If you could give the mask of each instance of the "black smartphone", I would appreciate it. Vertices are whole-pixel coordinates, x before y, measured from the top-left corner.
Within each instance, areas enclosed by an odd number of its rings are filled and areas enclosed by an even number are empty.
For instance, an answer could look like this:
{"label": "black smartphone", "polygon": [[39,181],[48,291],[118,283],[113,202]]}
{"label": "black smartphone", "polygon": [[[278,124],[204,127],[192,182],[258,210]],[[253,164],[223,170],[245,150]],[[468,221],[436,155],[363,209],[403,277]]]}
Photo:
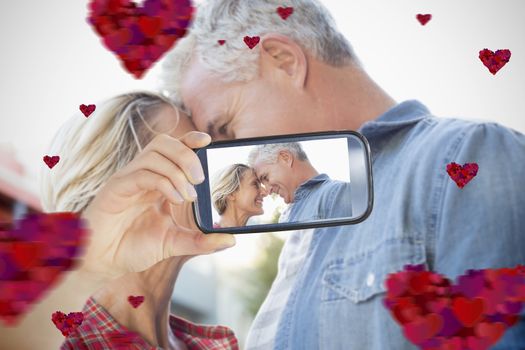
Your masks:
{"label": "black smartphone", "polygon": [[195,186],[198,197],[193,203],[193,213],[198,227],[205,233],[258,233],[353,224],[360,223],[370,215],[373,205],[373,183],[369,144],[365,137],[358,132],[345,130],[249,138],[214,142],[195,151],[203,167],[206,181]]}

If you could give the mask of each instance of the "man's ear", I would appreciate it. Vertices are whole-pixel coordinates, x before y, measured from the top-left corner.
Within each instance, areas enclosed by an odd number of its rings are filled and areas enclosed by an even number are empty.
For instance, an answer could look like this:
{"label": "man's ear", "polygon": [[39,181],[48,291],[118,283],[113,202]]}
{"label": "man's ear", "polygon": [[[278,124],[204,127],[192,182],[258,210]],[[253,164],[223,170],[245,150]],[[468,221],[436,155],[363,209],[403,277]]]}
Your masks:
{"label": "man's ear", "polygon": [[293,163],[294,159],[293,155],[288,151],[286,150],[280,150],[278,154],[279,160],[280,160],[286,164],[287,166],[291,167]]}
{"label": "man's ear", "polygon": [[306,82],[306,77],[308,69],[308,63],[305,53],[301,47],[290,38],[281,34],[269,33],[261,38],[260,51],[260,66],[261,74],[265,74],[278,79],[289,78],[293,85],[300,88],[304,86]]}

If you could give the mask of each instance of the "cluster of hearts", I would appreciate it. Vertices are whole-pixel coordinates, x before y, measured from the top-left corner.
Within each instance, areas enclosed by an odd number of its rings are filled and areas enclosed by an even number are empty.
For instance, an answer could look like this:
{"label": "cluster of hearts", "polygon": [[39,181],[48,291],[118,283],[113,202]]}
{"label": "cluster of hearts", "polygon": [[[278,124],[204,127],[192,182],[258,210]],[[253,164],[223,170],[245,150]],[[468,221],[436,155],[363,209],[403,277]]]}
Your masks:
{"label": "cluster of hearts", "polygon": [[520,265],[514,268],[471,270],[459,277],[457,285],[452,285],[448,279],[434,272],[426,271],[423,265],[408,266],[402,271],[389,275],[385,282],[387,293],[383,303],[390,311],[394,319],[400,324],[407,339],[421,348],[427,350],[447,349],[454,350],[468,349],[473,350],[482,350],[490,348],[502,337],[505,331],[519,320],[519,314],[525,302],[525,266]]}
{"label": "cluster of hearts", "polygon": [[[29,311],[30,307],[55,285],[60,281],[62,275],[76,266],[79,256],[83,253],[88,233],[86,226],[76,213],[64,212],[54,213],[31,214],[18,221],[10,228],[0,226],[0,319],[8,326],[15,326],[22,315]],[[66,337],[83,322],[83,316],[81,312],[72,312],[67,315],[57,310],[52,316],[52,321]],[[144,302],[144,296],[128,296],[128,302],[135,309]]]}
{"label": "cluster of hearts", "polygon": [[31,305],[37,300],[53,285],[59,281],[63,272],[70,270],[76,265],[78,256],[83,253],[88,231],[75,213],[66,213],[32,214],[19,221],[15,222],[12,228],[0,227],[0,319],[8,325],[14,325],[20,316],[26,313]]}

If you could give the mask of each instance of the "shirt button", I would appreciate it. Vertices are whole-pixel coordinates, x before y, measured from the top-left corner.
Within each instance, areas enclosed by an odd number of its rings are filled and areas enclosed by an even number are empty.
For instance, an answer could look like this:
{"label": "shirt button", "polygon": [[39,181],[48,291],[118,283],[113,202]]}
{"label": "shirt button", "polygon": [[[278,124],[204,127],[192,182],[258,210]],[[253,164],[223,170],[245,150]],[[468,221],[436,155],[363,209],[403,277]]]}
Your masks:
{"label": "shirt button", "polygon": [[367,277],[366,283],[368,286],[372,286],[374,282],[375,278],[374,274],[373,273],[369,273]]}

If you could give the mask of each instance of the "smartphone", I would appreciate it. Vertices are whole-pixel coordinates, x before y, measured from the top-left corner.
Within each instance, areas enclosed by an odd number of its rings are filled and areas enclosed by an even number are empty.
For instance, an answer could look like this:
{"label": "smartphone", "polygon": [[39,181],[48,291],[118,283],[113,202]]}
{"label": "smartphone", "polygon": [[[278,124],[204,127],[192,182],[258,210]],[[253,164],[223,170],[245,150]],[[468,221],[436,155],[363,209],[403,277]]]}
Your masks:
{"label": "smartphone", "polygon": [[201,161],[205,176],[204,182],[195,186],[198,198],[193,202],[193,212],[197,226],[205,233],[256,233],[355,224],[363,221],[370,215],[373,205],[373,183],[369,142],[358,131],[333,131],[271,136],[212,142],[208,146],[194,150]]}

